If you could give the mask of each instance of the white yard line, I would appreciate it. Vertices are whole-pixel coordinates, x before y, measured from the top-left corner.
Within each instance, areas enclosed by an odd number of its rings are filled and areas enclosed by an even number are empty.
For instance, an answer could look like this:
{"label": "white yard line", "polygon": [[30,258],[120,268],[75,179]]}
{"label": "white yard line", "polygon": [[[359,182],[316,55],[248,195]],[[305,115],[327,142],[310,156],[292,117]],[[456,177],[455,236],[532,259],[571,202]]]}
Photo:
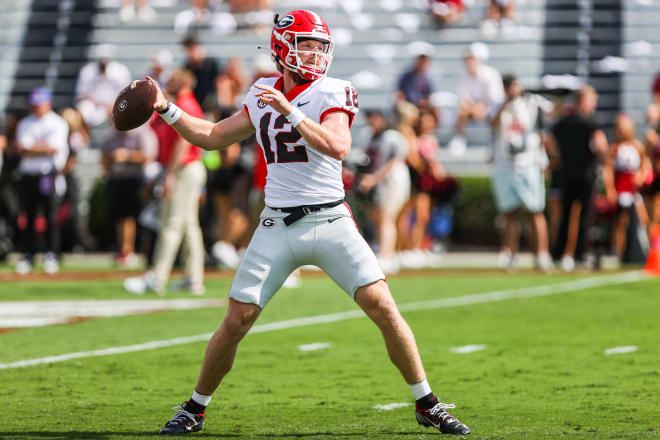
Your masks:
{"label": "white yard line", "polygon": [[150,313],[171,310],[178,310],[197,309],[226,306],[226,299],[180,299],[176,300],[119,300],[43,301],[22,301],[0,302],[0,328],[34,327],[65,323],[77,318],[114,317]]}
{"label": "white yard line", "polygon": [[622,354],[634,352],[638,351],[638,347],[636,346],[617,346],[619,347],[615,347],[607,349],[604,352],[605,355]]}
{"label": "white yard line", "polygon": [[178,299],[176,300],[83,300],[77,301],[73,300],[67,301],[22,301],[0,302],[0,317],[34,316],[65,317],[105,317],[148,312],[157,310],[190,309],[213,307],[218,307],[226,305],[226,299]]}
{"label": "white yard line", "polygon": [[[640,281],[649,277],[642,271],[627,272],[581,279],[567,282],[531,287],[501,290],[491,292],[420,302],[398,304],[399,310],[407,312],[412,311],[437,309],[503,301],[511,299],[518,299],[563,294],[585,289]],[[52,356],[0,364],[0,370],[5,369],[16,368],[83,358],[141,351],[184,344],[207,341],[213,333],[199,335],[158,341],[145,342],[146,343]],[[256,325],[248,333],[258,333],[341,321],[360,318],[365,316],[361,310],[352,311],[287,320],[264,324]]]}
{"label": "white yard line", "polygon": [[456,354],[466,354],[474,352],[479,351],[485,350],[488,346],[484,344],[470,344],[472,345],[468,345],[457,347],[450,347],[450,352]]}
{"label": "white yard line", "polygon": [[297,349],[304,352],[309,351],[314,351],[326,349],[331,347],[331,343],[312,343],[308,344],[299,345]]}
{"label": "white yard line", "polygon": [[30,316],[19,316],[15,317],[0,317],[0,328],[5,329],[10,329],[34,327],[40,327],[52,325],[63,324],[71,322],[70,318],[64,317],[52,317]]}
{"label": "white yard line", "polygon": [[373,409],[384,410],[388,411],[404,407],[410,406],[412,404],[410,403],[392,403],[388,404],[378,404],[372,407]]}

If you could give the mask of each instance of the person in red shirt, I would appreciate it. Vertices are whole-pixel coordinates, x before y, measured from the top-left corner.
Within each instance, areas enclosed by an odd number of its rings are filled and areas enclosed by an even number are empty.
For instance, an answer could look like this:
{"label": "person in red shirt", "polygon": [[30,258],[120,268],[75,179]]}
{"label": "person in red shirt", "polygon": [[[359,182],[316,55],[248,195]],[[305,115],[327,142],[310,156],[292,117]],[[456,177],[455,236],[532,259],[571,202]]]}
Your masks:
{"label": "person in red shirt", "polygon": [[[157,136],[159,145],[158,160],[163,167],[161,196],[162,204],[160,212],[161,220],[161,228],[156,245],[153,270],[142,276],[129,278],[124,281],[124,288],[132,293],[141,294],[151,291],[160,294],[164,294],[174,260],[180,245],[184,242],[184,277],[176,284],[176,289],[188,289],[194,294],[203,294],[205,289],[203,284],[204,250],[201,229],[199,223],[199,199],[206,180],[206,172],[201,160],[202,153],[199,148],[189,143],[161,118],[156,115],[149,123]],[[179,108],[199,118],[203,118],[203,111],[192,93],[195,82],[194,74],[186,70],[181,69],[173,72],[166,89]]]}

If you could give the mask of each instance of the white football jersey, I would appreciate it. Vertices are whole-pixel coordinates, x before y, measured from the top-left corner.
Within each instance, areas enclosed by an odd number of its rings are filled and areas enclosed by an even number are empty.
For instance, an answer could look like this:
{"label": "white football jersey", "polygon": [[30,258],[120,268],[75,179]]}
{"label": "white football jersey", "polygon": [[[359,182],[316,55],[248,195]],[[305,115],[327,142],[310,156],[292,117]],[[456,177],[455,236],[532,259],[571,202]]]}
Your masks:
{"label": "white football jersey", "polygon": [[[269,105],[261,103],[255,95],[263,90],[252,86],[246,95],[243,104],[256,130],[256,139],[262,148],[268,171],[265,192],[265,202],[267,206],[278,208],[328,203],[344,198],[341,161],[319,152],[309,145],[299,132],[290,125],[285,116],[276,111]],[[351,124],[358,111],[357,93],[350,82],[327,77],[322,77],[314,81],[297,86],[286,94],[287,99],[310,119],[319,123],[331,112],[342,111],[348,113]],[[264,84],[282,90],[283,78],[261,78],[254,84]]]}

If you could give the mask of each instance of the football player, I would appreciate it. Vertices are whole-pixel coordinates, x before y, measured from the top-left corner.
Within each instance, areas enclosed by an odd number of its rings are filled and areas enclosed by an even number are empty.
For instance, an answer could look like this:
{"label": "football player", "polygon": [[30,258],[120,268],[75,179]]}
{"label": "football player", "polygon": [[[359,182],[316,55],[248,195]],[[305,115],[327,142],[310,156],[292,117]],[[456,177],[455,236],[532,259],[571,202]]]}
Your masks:
{"label": "football player", "polygon": [[409,385],[416,402],[416,417],[419,424],[438,428],[443,433],[469,435],[470,430],[445,410],[454,406],[441,403],[431,390],[425,374],[413,334],[397,309],[375,255],[357,229],[348,206],[343,200],[342,161],[351,148],[351,124],[358,111],[357,93],[350,83],[326,76],[333,57],[334,41],[324,20],[313,11],[295,10],[276,20],[271,37],[271,55],[283,76],[276,78],[260,78],[247,93],[240,111],[216,124],[190,116],[165,99],[159,89],[154,109],[190,143],[211,150],[224,148],[255,133],[264,155],[268,170],[264,209],[257,229],[239,266],[229,293],[229,306],[222,323],[209,342],[198,381],[191,399],[174,408],[176,415],[160,430],[160,434],[182,434],[201,430],[204,424],[205,409],[224,377],[231,369],[239,343],[252,326],[266,305],[294,269],[307,264],[319,266],[340,286],[379,327],[391,360]]}

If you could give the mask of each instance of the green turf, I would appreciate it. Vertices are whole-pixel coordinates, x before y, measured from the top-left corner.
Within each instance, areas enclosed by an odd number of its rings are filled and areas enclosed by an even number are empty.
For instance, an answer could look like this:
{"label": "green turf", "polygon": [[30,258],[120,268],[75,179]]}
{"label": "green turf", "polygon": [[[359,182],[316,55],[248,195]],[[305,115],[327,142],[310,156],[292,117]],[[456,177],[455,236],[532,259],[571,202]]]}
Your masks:
{"label": "green turf", "polygon": [[[660,278],[553,296],[404,313],[416,336],[431,385],[444,401],[457,403],[453,413],[473,429],[472,439],[643,439],[660,437]],[[205,431],[190,437],[211,438],[412,439],[437,437],[438,433],[417,426],[411,406],[384,412],[371,408],[377,404],[412,401],[409,390],[389,361],[377,328],[365,318],[250,335],[241,344],[234,369],[225,380],[209,408]],[[205,343],[196,343],[168,348],[0,371],[0,398],[6,414],[0,427],[0,439],[120,439],[150,437],[170,418],[169,408],[188,398],[198,374]],[[107,319],[0,334],[0,363],[45,356],[212,332],[220,322],[224,309],[209,309]],[[565,281],[576,277],[524,275],[453,276],[430,278],[390,278],[390,283],[398,303],[403,303]],[[302,290],[282,290],[265,310],[258,323],[351,310],[356,306],[327,279],[305,279]],[[127,298],[116,282],[4,283],[0,286],[0,300]],[[487,350],[468,354],[451,354],[448,348],[468,344],[488,344]],[[603,349],[624,345],[639,345],[638,352],[605,357]],[[209,281],[209,297],[225,297],[229,281]],[[298,344],[330,342],[330,349],[300,353]]]}

